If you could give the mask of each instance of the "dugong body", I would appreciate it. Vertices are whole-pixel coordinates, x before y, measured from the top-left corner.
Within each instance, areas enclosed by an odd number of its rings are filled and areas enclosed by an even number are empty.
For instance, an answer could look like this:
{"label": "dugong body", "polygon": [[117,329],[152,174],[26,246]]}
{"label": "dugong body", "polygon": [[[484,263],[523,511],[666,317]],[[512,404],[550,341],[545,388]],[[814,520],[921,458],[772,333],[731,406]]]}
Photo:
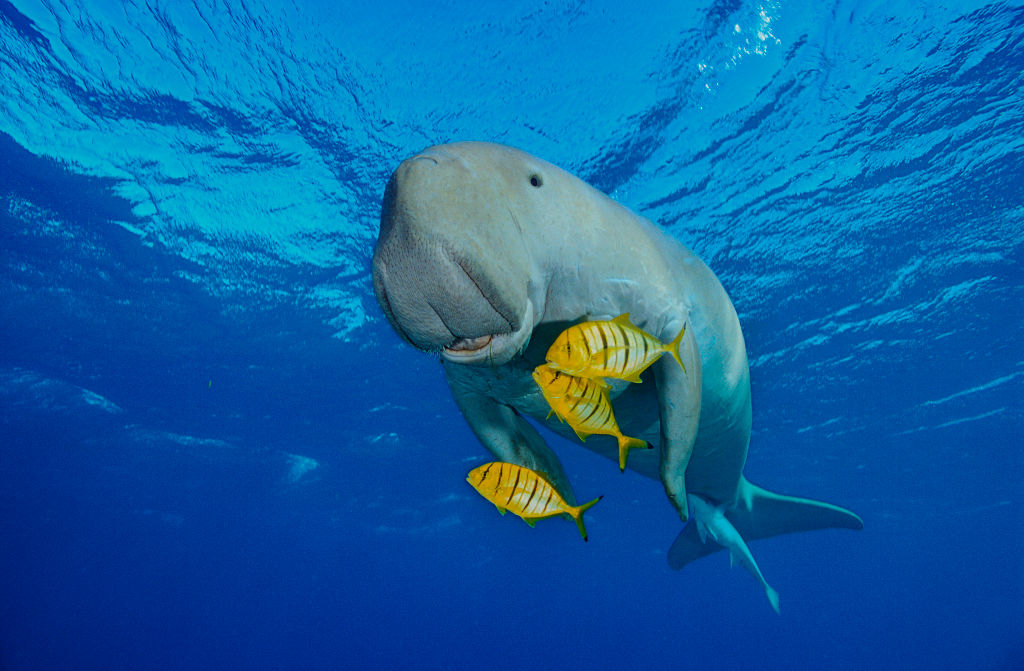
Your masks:
{"label": "dugong body", "polygon": [[[683,522],[688,519],[687,493],[696,494],[718,507],[746,540],[795,531],[832,527],[862,528],[855,514],[828,504],[772,494],[747,482],[742,475],[751,431],[750,381],[744,340],[733,304],[713,272],[688,249],[652,224],[561,169],[521,151],[496,144],[469,142],[431,147],[403,162],[392,175],[384,196],[379,237],[373,260],[374,291],[388,320],[403,338],[420,349],[439,353],[455,401],[483,445],[499,459],[545,472],[568,502],[576,503],[569,480],[558,459],[524,415],[576,442],[572,429],[547,415],[550,409],[530,375],[556,336],[569,325],[629,313],[632,323],[666,343],[687,326],[679,350],[686,372],[670,357],[662,357],[643,376],[643,384],[614,383],[610,396],[622,432],[648,440],[655,448],[630,452],[628,467],[660,481]],[[675,568],[722,547],[702,541],[691,523],[684,529],[670,551],[670,562]],[[616,461],[615,439],[592,435],[584,445]]]}

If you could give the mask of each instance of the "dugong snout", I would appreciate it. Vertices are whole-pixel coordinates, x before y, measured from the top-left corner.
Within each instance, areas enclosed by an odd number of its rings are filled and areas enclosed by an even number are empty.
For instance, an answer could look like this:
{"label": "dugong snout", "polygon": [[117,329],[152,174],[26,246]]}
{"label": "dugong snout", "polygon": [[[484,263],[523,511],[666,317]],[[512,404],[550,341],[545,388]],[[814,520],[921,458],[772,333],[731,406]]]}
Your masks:
{"label": "dugong snout", "polygon": [[482,280],[475,279],[467,261],[460,259],[455,251],[437,240],[413,240],[397,234],[378,247],[373,266],[374,287],[379,303],[392,326],[409,342],[420,349],[438,351],[444,348],[469,349],[464,341],[472,341],[498,334],[506,334],[519,330],[519,319],[512,308],[493,299]]}
{"label": "dugong snout", "polygon": [[384,195],[379,236],[373,259],[373,279],[376,296],[389,322],[402,337],[420,349],[440,352],[448,359],[461,363],[510,358],[523,346],[533,327],[533,312],[528,300],[529,266],[521,237],[499,182],[478,177],[476,170],[456,153],[436,146],[405,160],[391,176]]}

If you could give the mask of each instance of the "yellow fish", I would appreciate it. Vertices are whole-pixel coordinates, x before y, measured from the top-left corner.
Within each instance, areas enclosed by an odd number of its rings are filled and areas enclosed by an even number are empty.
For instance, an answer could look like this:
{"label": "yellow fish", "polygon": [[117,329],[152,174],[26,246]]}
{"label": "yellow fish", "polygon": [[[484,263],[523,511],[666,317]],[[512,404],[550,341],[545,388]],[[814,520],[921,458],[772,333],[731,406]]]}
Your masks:
{"label": "yellow fish", "polygon": [[558,336],[547,352],[546,358],[552,367],[569,374],[589,378],[615,378],[637,383],[641,382],[640,374],[667,352],[673,356],[685,372],[685,367],[678,353],[678,346],[685,332],[685,325],[675,339],[666,344],[629,322],[629,314],[625,313],[610,321],[588,321],[569,327]]}
{"label": "yellow fish", "polygon": [[557,370],[547,363],[534,368],[533,377],[551,408],[549,415],[553,413],[561,420],[567,422],[582,442],[591,434],[611,435],[618,440],[620,470],[624,471],[629,450],[633,448],[651,447],[645,440],[624,436],[620,430],[615,419],[605,382],[574,376]]}
{"label": "yellow fish", "polygon": [[603,496],[580,506],[569,506],[541,473],[515,464],[503,462],[491,462],[475,468],[468,474],[467,481],[485,498],[497,506],[503,516],[508,509],[533,527],[536,520],[562,514],[568,514],[574,519],[584,540],[588,540],[582,516],[583,512],[598,502]]}

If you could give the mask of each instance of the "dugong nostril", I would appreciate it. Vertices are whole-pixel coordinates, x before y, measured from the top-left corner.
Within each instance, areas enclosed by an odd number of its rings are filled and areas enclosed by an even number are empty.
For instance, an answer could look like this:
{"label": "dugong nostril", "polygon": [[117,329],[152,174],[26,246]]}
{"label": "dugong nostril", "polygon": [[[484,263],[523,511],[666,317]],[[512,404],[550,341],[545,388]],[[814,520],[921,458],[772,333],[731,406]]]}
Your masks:
{"label": "dugong nostril", "polygon": [[421,155],[414,156],[411,160],[415,161],[420,160],[427,160],[432,161],[435,165],[439,164],[438,160],[434,157],[429,155],[425,155],[421,154]]}

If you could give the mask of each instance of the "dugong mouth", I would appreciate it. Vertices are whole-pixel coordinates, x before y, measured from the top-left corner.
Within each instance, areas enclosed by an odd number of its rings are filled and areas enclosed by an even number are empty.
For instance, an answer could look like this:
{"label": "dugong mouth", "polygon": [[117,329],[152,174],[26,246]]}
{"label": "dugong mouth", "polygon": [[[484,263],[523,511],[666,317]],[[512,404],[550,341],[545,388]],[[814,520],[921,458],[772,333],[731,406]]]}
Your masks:
{"label": "dugong mouth", "polygon": [[529,342],[534,325],[534,311],[532,302],[528,300],[519,330],[506,333],[496,333],[470,338],[461,338],[442,348],[441,353],[442,358],[452,363],[466,364],[487,363],[498,365],[506,363],[522,351]]}
{"label": "dugong mouth", "polygon": [[495,339],[493,334],[468,339],[463,338],[456,341],[451,345],[444,348],[446,353],[457,356],[478,351],[489,345]]}

